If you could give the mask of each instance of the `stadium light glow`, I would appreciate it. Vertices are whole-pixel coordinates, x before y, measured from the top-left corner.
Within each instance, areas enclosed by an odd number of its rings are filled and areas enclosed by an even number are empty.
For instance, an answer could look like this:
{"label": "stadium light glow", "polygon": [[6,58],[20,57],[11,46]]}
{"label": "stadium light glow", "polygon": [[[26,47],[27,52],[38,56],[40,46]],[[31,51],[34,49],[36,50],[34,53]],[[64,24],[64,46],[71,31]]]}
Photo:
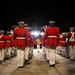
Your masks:
{"label": "stadium light glow", "polygon": [[33,35],[36,36],[40,35],[39,34],[39,32],[38,31],[34,31]]}
{"label": "stadium light glow", "polygon": [[39,36],[40,35],[39,31],[33,31],[30,33],[34,36]]}

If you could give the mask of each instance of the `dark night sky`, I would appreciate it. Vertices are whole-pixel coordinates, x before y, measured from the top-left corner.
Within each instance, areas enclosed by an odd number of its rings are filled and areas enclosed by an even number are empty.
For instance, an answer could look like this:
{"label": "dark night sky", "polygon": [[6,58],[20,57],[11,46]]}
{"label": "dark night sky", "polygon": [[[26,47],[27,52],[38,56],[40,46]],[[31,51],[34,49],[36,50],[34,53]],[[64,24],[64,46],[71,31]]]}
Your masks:
{"label": "dark night sky", "polygon": [[74,10],[75,12],[74,4],[73,2],[69,2],[68,0],[68,2],[64,2],[60,1],[60,2],[56,0],[57,1],[50,0],[46,2],[47,1],[39,2],[41,1],[36,1],[30,2],[30,0],[29,1],[17,0],[13,1],[13,0],[8,1],[2,0],[2,2],[0,2],[0,29],[10,30],[11,26],[17,24],[18,21],[23,20],[27,23],[29,23],[30,27],[33,23],[37,23],[40,27],[41,26],[45,24],[49,24],[49,20],[54,20],[56,21],[56,25],[60,27],[60,30],[61,28],[63,32],[65,27],[65,30],[67,26],[66,22],[68,21],[68,25],[71,26],[75,26],[75,14]]}

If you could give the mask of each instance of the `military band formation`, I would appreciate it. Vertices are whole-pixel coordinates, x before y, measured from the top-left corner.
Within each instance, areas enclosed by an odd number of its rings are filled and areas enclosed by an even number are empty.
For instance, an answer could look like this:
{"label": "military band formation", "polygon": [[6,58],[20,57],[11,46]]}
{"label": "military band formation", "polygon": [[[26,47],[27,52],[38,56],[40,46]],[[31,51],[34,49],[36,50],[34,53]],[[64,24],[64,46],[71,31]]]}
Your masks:
{"label": "military band formation", "polygon": [[[26,62],[31,59],[32,59],[33,55],[33,52],[35,41],[32,35],[31,36],[31,32],[29,31],[27,26],[29,26],[23,22],[25,21],[20,21],[19,20],[18,25],[14,26],[16,25],[12,26],[13,28],[13,30],[9,31],[5,32],[8,34],[5,35],[4,33],[5,31],[4,30],[0,30],[0,64],[5,61],[4,60],[8,59],[7,60],[12,57],[16,56],[17,60],[17,64],[18,68],[23,68],[25,64],[25,62]],[[54,67],[56,64],[56,54],[59,54],[65,57],[70,59],[70,61],[74,61],[75,59],[75,36],[74,27],[70,27],[70,31],[69,31],[65,33],[60,33],[60,31],[59,27],[56,27],[55,22],[56,21],[49,21],[49,25],[44,25],[43,28],[44,28],[43,35],[41,35],[41,42],[38,42],[37,47],[38,47],[37,49],[38,51],[36,52],[40,52],[40,48],[39,46],[41,43],[43,52],[43,57],[45,58],[48,63],[50,67]]]}

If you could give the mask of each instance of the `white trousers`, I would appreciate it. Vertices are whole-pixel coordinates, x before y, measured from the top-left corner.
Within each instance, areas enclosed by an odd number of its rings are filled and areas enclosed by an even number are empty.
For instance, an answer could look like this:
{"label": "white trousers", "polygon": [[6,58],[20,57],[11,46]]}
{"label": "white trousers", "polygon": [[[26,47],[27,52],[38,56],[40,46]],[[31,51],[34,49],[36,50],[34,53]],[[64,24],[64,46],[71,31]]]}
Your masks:
{"label": "white trousers", "polygon": [[24,50],[18,49],[17,52],[17,59],[18,67],[23,66],[24,66]]}
{"label": "white trousers", "polygon": [[49,49],[47,48],[45,48],[46,55],[46,59],[49,60]]}
{"label": "white trousers", "polygon": [[13,45],[12,50],[13,48],[12,53],[14,53],[14,55],[17,55],[17,51],[16,46],[15,48]]}
{"label": "white trousers", "polygon": [[69,47],[67,46],[65,50],[65,57],[69,57]]}
{"label": "white trousers", "polygon": [[4,49],[0,49],[0,61],[3,61],[4,59]]}
{"label": "white trousers", "polygon": [[12,47],[8,47],[10,48],[7,48],[7,55],[9,59],[11,57]]}
{"label": "white trousers", "polygon": [[42,46],[43,54],[44,56],[45,54],[45,46]]}
{"label": "white trousers", "polygon": [[57,50],[53,49],[49,49],[49,65],[51,65],[55,64],[56,56],[55,50],[56,51]]}
{"label": "white trousers", "polygon": [[37,45],[37,51],[41,52],[40,51],[40,45]]}
{"label": "white trousers", "polygon": [[15,52],[14,47],[12,47],[11,56],[14,56]]}
{"label": "white trousers", "polygon": [[26,47],[25,50],[25,60],[29,60],[29,55],[30,47]]}
{"label": "white trousers", "polygon": [[57,46],[56,49],[56,53],[58,54],[62,54],[62,46]]}
{"label": "white trousers", "polygon": [[69,53],[70,59],[74,60],[75,58],[75,51],[74,53],[75,49],[74,50],[75,46],[69,46]]}
{"label": "white trousers", "polygon": [[66,52],[66,47],[62,47],[62,56],[65,56]]}
{"label": "white trousers", "polygon": [[34,47],[30,47],[29,56],[30,59],[33,55],[33,51]]}

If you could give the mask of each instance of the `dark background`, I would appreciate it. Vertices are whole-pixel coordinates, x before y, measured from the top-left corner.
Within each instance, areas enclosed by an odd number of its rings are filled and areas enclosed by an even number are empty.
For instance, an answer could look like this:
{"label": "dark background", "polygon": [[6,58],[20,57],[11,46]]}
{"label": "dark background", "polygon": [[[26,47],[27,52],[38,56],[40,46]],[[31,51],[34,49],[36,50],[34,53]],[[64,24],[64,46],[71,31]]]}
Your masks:
{"label": "dark background", "polygon": [[13,1],[13,0],[8,1],[2,0],[0,3],[0,29],[9,30],[10,30],[12,25],[16,25],[18,21],[22,20],[29,24],[29,26],[33,26],[31,27],[36,26],[34,27],[39,26],[37,27],[42,26],[46,24],[50,25],[49,24],[50,19],[51,20],[55,20],[56,22],[56,26],[58,26],[59,27],[61,32],[64,32],[69,31],[69,27],[75,26],[75,8],[74,4],[75,5],[73,1],[65,1],[67,2],[63,1],[59,0],[61,1],[54,0],[56,1],[51,0],[47,1],[46,0],[44,1],[39,0],[41,1],[36,1],[28,0],[30,1],[26,0],[28,1],[24,0],[25,1],[21,0],[17,0]]}

